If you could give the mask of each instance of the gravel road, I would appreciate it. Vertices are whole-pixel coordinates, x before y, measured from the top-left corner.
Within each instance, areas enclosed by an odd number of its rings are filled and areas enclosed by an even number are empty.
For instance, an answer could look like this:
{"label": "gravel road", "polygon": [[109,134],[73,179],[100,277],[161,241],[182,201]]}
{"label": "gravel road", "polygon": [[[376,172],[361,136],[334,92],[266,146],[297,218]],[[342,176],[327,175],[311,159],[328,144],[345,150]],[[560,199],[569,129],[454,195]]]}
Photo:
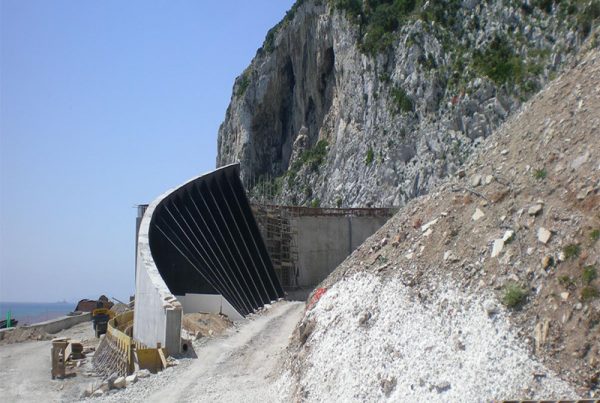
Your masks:
{"label": "gravel road", "polygon": [[260,402],[280,400],[279,387],[286,387],[280,384],[280,358],[288,343],[290,335],[303,314],[305,303],[299,302],[280,301],[259,314],[254,315],[245,320],[222,336],[194,346],[198,359],[181,359],[180,365],[166,370],[157,375],[141,380],[122,391],[105,396],[101,400],[111,401],[178,402],[228,402],[233,401]]}
{"label": "gravel road", "polygon": [[[62,380],[56,379],[52,381],[50,370],[51,364],[50,355],[52,343],[48,340],[43,341],[31,341],[4,345],[0,346],[0,400],[7,402],[36,401],[51,402],[72,401],[80,397],[86,385],[91,384],[91,378],[80,375]],[[85,322],[52,336],[59,337],[67,337],[79,340],[94,339],[91,323]]]}

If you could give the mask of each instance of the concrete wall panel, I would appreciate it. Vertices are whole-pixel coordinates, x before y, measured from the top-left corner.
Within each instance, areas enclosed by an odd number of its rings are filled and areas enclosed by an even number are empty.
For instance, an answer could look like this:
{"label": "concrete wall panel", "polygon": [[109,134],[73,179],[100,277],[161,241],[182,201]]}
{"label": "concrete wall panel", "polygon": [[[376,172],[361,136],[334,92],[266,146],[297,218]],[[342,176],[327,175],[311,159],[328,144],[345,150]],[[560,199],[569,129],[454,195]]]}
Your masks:
{"label": "concrete wall panel", "polygon": [[221,312],[229,318],[230,320],[235,321],[243,319],[243,316],[224,298],[222,298],[222,301]]}
{"label": "concrete wall panel", "polygon": [[351,233],[351,249],[349,254],[359,247],[367,239],[384,225],[389,218],[387,217],[374,217],[364,216],[362,217],[350,217]]}
{"label": "concrete wall panel", "polygon": [[239,320],[244,317],[238,312],[233,307],[224,297],[218,294],[187,294],[184,296],[177,296],[178,300],[182,303],[184,314],[198,312],[213,313],[217,314],[221,313],[227,316],[231,321]]}
{"label": "concrete wall panel", "polygon": [[187,294],[184,296],[177,296],[178,300],[182,303],[184,313],[204,312],[211,313],[219,313],[221,308],[222,301],[222,296],[218,294]]}
{"label": "concrete wall panel", "polygon": [[293,218],[292,224],[296,230],[296,242],[298,249],[298,287],[311,287],[316,285],[324,279],[358,247],[370,236],[378,230],[387,221],[389,217],[367,216],[301,216]]}

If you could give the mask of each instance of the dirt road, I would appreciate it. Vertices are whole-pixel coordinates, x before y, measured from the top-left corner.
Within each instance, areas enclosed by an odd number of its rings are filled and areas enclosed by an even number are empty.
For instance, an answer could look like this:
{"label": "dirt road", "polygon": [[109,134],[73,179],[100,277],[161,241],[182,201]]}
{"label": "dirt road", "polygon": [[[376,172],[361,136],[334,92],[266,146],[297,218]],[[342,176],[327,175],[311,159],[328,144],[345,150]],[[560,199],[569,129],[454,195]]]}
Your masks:
{"label": "dirt road", "polygon": [[168,402],[229,402],[234,401],[255,402],[278,401],[279,393],[275,382],[279,374],[279,358],[287,345],[289,337],[303,313],[304,306],[302,302],[281,301],[275,304],[265,312],[244,321],[239,327],[224,336],[209,341],[203,345],[195,347],[198,358],[193,360],[189,364],[174,368],[158,375],[142,380],[123,391],[110,396],[109,400],[120,401]]}
{"label": "dirt road", "polygon": [[[0,400],[8,402],[53,401],[69,401],[78,400],[86,385],[91,382],[90,378],[81,376],[60,380],[52,380],[50,372],[50,361],[51,341],[31,341],[0,346]],[[60,337],[67,337],[80,340],[90,339],[94,338],[91,324],[86,322],[63,331],[53,336]]]}
{"label": "dirt road", "polygon": [[271,401],[276,400],[276,391],[273,386],[279,356],[288,343],[288,339],[303,312],[304,303],[282,302],[273,306],[267,314],[250,321],[237,332],[228,338],[218,339],[196,352],[199,358],[177,381],[150,397],[149,401],[155,402],[178,401]]}
{"label": "dirt road", "polygon": [[[303,314],[304,304],[299,302],[280,301],[265,311],[245,320],[225,335],[202,343],[195,344],[196,359],[182,359],[180,365],[144,379],[122,391],[115,390],[99,399],[90,399],[94,401],[195,402],[243,401],[248,402],[277,401],[280,395],[275,382],[278,377],[280,357],[295,326]],[[50,357],[51,341],[31,341],[0,346],[0,400],[9,402],[52,401],[75,401],[80,399],[84,390],[97,379],[81,375],[64,380],[52,380],[50,376]],[[68,337],[82,340],[94,338],[90,323],[84,323],[59,333],[55,337]]]}

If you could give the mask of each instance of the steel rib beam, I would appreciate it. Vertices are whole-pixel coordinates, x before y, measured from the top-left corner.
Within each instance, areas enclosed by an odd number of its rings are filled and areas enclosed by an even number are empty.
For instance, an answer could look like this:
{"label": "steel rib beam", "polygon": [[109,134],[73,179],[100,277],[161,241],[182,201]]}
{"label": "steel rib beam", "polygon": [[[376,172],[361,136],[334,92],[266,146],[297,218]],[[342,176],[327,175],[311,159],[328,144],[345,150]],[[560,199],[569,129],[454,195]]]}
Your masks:
{"label": "steel rib beam", "polygon": [[239,165],[230,165],[193,180],[163,197],[152,215],[149,231],[150,249],[158,270],[172,292],[177,295],[192,293],[220,293],[242,315],[247,315],[264,304],[283,296],[283,291],[274,271],[239,177]]}
{"label": "steel rib beam", "polygon": [[[213,269],[214,265],[205,261],[206,265],[205,267],[210,274],[211,275],[207,278],[211,279],[210,284],[215,288],[221,290],[222,294],[230,299],[231,299],[231,295],[228,288],[224,284],[221,280],[221,278],[217,275]],[[173,206],[187,228],[189,234],[191,234],[198,246],[203,251],[202,253],[196,248],[193,240],[186,236],[191,243],[199,254],[205,256],[210,259],[207,255],[203,245],[199,240],[196,235],[194,231],[189,224],[186,219],[186,218],[181,212],[175,203],[173,203]]]}
{"label": "steel rib beam", "polygon": [[[235,200],[235,195],[229,194],[226,195],[218,181],[217,185],[224,196],[224,200],[229,216],[233,218],[233,224],[243,246],[245,254],[250,258],[252,271],[251,278],[256,278],[255,285],[258,289],[257,282],[260,287],[259,293],[263,298],[262,302],[266,304],[272,301],[269,297],[269,294],[258,271],[257,263],[255,261],[256,258],[250,250],[246,242],[246,238],[252,238],[252,234],[243,231],[239,228],[244,228],[239,224],[245,224],[239,221],[239,217],[235,214],[228,201],[229,196],[230,197]],[[225,177],[223,182],[227,182],[227,178]]]}
{"label": "steel rib beam", "polygon": [[237,194],[233,191],[233,187],[229,179],[226,177],[228,185],[234,197],[238,211],[247,230],[252,243],[251,247],[256,251],[261,263],[261,267],[257,269],[257,273],[264,281],[265,276],[267,281],[270,286],[270,290],[267,291],[273,301],[283,294],[283,290],[279,283],[279,281],[273,272],[273,278],[270,274],[268,267],[272,267],[272,263],[264,245],[264,241],[258,228],[255,223],[253,229],[251,225],[253,218],[251,210],[243,210],[242,205],[250,204],[244,194],[243,200],[240,200]]}
{"label": "steel rib beam", "polygon": [[[194,255],[185,242],[177,233],[182,231],[182,228],[177,223],[172,214],[167,211],[167,214],[161,216],[162,225],[165,226],[178,241],[179,245],[178,251],[189,261]],[[247,301],[240,301],[239,303],[235,300],[228,300],[241,314],[245,315],[253,311],[253,306]],[[194,268],[201,272],[203,276],[206,280],[205,270],[200,269],[207,266],[206,260],[204,265],[200,265],[195,257],[196,265],[195,263]],[[176,231],[168,222],[169,219],[172,220],[174,225],[177,226],[180,231]],[[211,283],[208,279],[207,282]]]}
{"label": "steel rib beam", "polygon": [[[226,238],[221,230],[224,224],[218,221],[216,217],[218,217],[216,213],[217,209],[216,204],[210,204],[211,199],[205,198],[202,194],[210,195],[210,191],[200,192],[200,199],[208,212],[208,215],[214,224],[214,228],[219,237],[224,248],[228,252],[226,256],[229,257],[229,267],[237,284],[240,292],[250,305],[258,305],[257,301],[250,302],[252,301],[248,296],[248,285],[245,279],[242,275],[239,267],[239,263],[234,254],[231,247],[231,241]],[[207,185],[203,183],[201,189]]]}
{"label": "steel rib beam", "polygon": [[[224,278],[226,278],[228,286],[233,290],[236,297],[235,299],[241,304],[243,299],[240,293],[240,288],[235,286],[235,281],[230,274],[230,269],[225,267],[227,261],[223,262],[224,254],[218,242],[216,242],[214,237],[210,231],[210,227],[201,213],[193,198],[192,199],[192,203],[199,216],[203,223],[206,231],[201,232],[213,256],[220,266],[220,270]],[[205,232],[209,235],[208,236],[204,234]]]}
{"label": "steel rib beam", "polygon": [[[243,262],[238,266],[247,269],[241,272],[242,276],[246,279],[249,289],[251,284],[254,288],[247,290],[254,296],[259,296],[260,292],[253,277],[250,272],[248,267],[250,263],[247,257],[243,252],[239,245],[243,242],[235,234],[235,232],[231,228],[233,225],[233,217],[222,207],[227,204],[226,200],[222,193],[216,192],[211,192],[211,196],[220,216],[224,223],[225,227],[234,247],[240,262]],[[215,195],[219,195],[223,202],[224,203],[217,203]],[[211,186],[218,188],[217,181],[213,181]],[[271,301],[263,301],[262,304],[267,303]],[[256,301],[259,304],[260,299]]]}

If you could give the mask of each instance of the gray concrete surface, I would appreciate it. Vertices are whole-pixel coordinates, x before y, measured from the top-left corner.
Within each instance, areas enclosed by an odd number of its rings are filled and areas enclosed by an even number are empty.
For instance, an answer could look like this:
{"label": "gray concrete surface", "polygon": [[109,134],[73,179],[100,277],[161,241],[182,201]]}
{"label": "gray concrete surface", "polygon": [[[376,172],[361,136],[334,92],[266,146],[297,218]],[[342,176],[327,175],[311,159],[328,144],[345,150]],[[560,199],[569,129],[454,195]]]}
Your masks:
{"label": "gray concrete surface", "polygon": [[148,233],[152,215],[156,207],[172,190],[169,190],[152,202],[148,207],[141,222],[138,234],[138,247],[136,267],[136,284],[133,337],[150,347],[155,347],[159,343],[168,350],[171,354],[180,352],[181,346],[181,332],[182,310],[181,304],[170,291],[158,271],[150,250]]}
{"label": "gray concrete surface", "polygon": [[296,241],[298,252],[298,260],[297,264],[298,272],[298,287],[304,287],[315,286],[329,275],[338,265],[370,236],[378,230],[387,221],[389,217],[381,217],[331,216],[301,216],[293,218],[293,225],[296,230]]}
{"label": "gray concrete surface", "polygon": [[91,313],[87,312],[80,315],[74,316],[65,316],[51,320],[30,325],[24,326],[23,328],[33,329],[37,329],[47,333],[54,334],[62,330],[68,329],[78,324],[91,321]]}
{"label": "gray concrete surface", "polygon": [[[33,329],[50,334],[54,334],[61,331],[61,330],[68,329],[80,323],[91,321],[91,314],[90,312],[75,316],[65,316],[50,320],[20,327],[24,329]],[[9,328],[7,329],[0,329],[0,340],[3,340],[3,334],[13,331],[16,328]]]}
{"label": "gray concrete surface", "polygon": [[238,312],[233,307],[221,294],[194,294],[186,293],[185,297],[178,295],[177,298],[183,306],[183,313],[194,313],[199,312],[221,314],[226,315],[230,320],[234,321],[243,319],[243,316]]}

